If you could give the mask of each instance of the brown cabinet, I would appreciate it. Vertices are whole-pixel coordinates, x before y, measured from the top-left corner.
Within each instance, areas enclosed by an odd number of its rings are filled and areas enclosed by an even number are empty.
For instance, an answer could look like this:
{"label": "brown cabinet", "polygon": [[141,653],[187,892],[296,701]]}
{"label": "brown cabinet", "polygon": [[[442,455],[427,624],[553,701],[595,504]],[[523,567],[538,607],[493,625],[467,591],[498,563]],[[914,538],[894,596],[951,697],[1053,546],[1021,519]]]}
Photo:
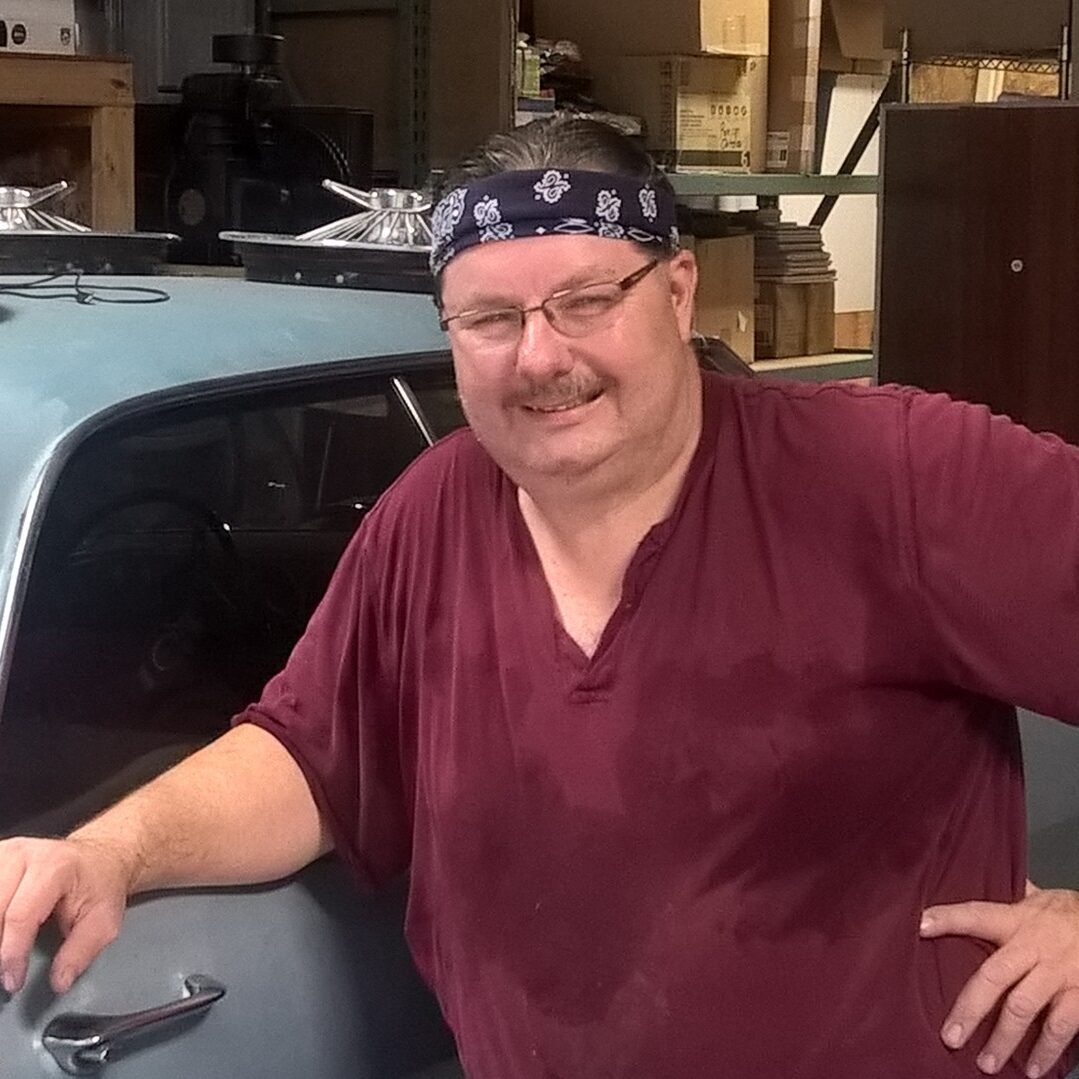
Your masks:
{"label": "brown cabinet", "polygon": [[884,112],[879,283],[879,381],[912,384],[990,405],[1038,430],[1051,430],[1079,443],[1079,105],[1060,103],[892,107]]}

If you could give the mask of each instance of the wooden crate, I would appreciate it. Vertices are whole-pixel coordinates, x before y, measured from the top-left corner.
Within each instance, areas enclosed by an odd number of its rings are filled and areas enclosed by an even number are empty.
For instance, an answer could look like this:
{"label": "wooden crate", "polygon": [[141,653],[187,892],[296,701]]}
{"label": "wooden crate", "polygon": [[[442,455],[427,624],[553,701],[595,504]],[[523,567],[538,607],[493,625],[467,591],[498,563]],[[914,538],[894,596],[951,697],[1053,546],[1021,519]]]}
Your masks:
{"label": "wooden crate", "polygon": [[64,178],[77,184],[76,193],[54,207],[56,211],[100,230],[128,231],[134,228],[134,103],[131,62],[121,59],[0,53],[0,183],[41,186]]}

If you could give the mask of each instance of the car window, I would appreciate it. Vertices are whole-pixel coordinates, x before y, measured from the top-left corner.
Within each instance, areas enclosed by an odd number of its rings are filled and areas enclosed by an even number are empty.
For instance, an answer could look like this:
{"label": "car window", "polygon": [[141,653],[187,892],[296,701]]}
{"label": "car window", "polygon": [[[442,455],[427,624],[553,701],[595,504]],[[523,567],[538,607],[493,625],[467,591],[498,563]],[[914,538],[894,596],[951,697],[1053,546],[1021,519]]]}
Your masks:
{"label": "car window", "polygon": [[408,375],[406,381],[435,437],[440,438],[465,424],[465,420],[452,372],[449,368]]}
{"label": "car window", "polygon": [[366,379],[284,391],[251,392],[210,403],[174,407],[115,425],[88,438],[66,465],[47,506],[15,639],[10,686],[0,725],[0,835],[17,831],[47,833],[66,829],[223,731],[231,715],[256,696],[265,680],[281,666],[323,592],[336,560],[364,513],[427,442],[390,381]]}

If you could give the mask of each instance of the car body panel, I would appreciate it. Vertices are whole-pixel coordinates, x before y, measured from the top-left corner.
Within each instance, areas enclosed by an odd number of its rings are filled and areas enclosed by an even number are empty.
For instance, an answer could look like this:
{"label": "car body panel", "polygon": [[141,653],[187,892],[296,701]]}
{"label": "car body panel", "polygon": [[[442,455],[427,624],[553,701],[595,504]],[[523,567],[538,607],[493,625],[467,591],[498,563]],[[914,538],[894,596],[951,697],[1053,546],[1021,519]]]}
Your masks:
{"label": "car body panel", "polygon": [[338,864],[324,859],[287,883],[266,887],[154,895],[136,901],[127,913],[122,934],[69,993],[57,999],[47,985],[47,963],[55,942],[50,932],[35,953],[26,990],[0,1007],[0,1078],[7,1079],[58,1079],[64,1074],[40,1042],[43,1029],[56,1014],[72,1012],[124,1014],[179,999],[185,976],[206,974],[223,983],[227,994],[200,1017],[164,1028],[115,1054],[103,1071],[111,1079],[177,1079],[181,1076],[226,1076],[241,1079],[405,1079],[452,1058],[452,1043],[432,998],[417,979],[400,931],[402,888],[374,895],[358,895]]}
{"label": "car body panel", "polygon": [[1020,711],[1019,715],[1023,744],[1029,841],[1029,868],[1031,880],[1039,886],[1079,889],[1079,734],[1079,727]]}
{"label": "car body panel", "polygon": [[19,602],[19,588],[34,527],[50,479],[73,446],[96,424],[143,399],[194,392],[224,380],[258,379],[282,371],[300,372],[339,362],[372,361],[445,352],[446,339],[429,296],[263,284],[229,278],[164,276],[149,278],[82,278],[83,287],[158,288],[170,297],[163,303],[77,303],[72,300],[33,298],[1,291],[22,279],[0,277],[0,678],[7,671],[9,637]]}
{"label": "car body panel", "polygon": [[[224,982],[228,994],[197,1021],[177,1025],[111,1060],[104,1073],[112,1079],[175,1079],[179,1076],[226,1075],[235,1079],[443,1079],[461,1074],[436,1006],[415,972],[403,942],[404,887],[374,896],[361,896],[336,862],[325,858],[285,882],[266,886],[152,896],[138,899],[128,912],[123,933],[67,995],[56,999],[47,986],[47,968],[58,941],[47,931],[34,949],[28,988],[10,1000],[0,991],[0,1079],[55,1079],[63,1074],[41,1044],[41,1033],[52,1016],[69,1011],[123,1013],[177,999],[185,976],[203,973]],[[429,297],[257,284],[226,278],[85,278],[83,283],[161,288],[171,296],[166,304],[110,306],[21,298],[0,292],[0,596],[5,597],[0,633],[18,629],[18,602],[33,555],[34,528],[45,513],[54,481],[87,435],[125,414],[223,392],[238,386],[318,379],[333,371],[405,370],[446,349]],[[1079,730],[1021,713],[1027,776],[1032,877],[1040,885],[1079,887],[1079,768]]]}
{"label": "car body panel", "polygon": [[[0,991],[0,1079],[33,1079],[63,1074],[40,1042],[44,1027],[58,1012],[124,1013],[175,1001],[187,974],[204,974],[223,982],[228,993],[197,1021],[178,1023],[109,1060],[104,1075],[145,1079],[224,1074],[237,1079],[393,1079],[429,1071],[454,1075],[452,1039],[407,953],[402,931],[404,886],[376,895],[362,895],[333,859],[322,859],[287,881],[261,887],[155,895],[134,901],[122,934],[67,994],[57,999],[48,988],[47,969],[58,943],[54,930],[43,933],[33,952],[27,988],[10,1000]],[[16,279],[0,277],[0,593],[4,598],[4,682],[19,629],[41,528],[61,476],[89,439],[136,415],[150,416],[283,387],[337,385],[363,375],[448,370],[444,338],[428,296],[268,285],[227,278],[83,278],[82,284],[163,289],[169,302],[140,305],[89,304],[15,296],[2,290]],[[54,814],[12,825],[33,834],[54,834],[96,808],[97,792],[85,788]],[[152,774],[180,754],[182,746],[161,746],[132,765]],[[37,753],[70,729],[54,717],[31,741]],[[400,385],[403,410],[416,422],[418,447],[431,439]],[[157,745],[157,735],[131,727],[135,749]],[[0,724],[0,731],[23,731],[21,723]]]}

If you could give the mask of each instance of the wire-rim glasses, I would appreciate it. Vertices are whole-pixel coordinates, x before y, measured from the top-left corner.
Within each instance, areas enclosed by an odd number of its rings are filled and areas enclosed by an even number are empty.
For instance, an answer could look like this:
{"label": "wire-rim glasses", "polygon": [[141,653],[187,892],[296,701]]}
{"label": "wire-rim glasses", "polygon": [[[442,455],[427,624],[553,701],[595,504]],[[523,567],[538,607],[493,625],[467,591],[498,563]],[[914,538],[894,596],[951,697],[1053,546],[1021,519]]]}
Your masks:
{"label": "wire-rim glasses", "polygon": [[647,276],[660,262],[653,258],[643,266],[617,281],[592,284],[558,291],[536,306],[524,308],[516,306],[471,310],[440,318],[442,330],[452,331],[465,340],[488,346],[514,346],[520,339],[527,315],[541,310],[552,328],[566,337],[579,338],[604,329],[613,322],[621,304],[630,290]]}

